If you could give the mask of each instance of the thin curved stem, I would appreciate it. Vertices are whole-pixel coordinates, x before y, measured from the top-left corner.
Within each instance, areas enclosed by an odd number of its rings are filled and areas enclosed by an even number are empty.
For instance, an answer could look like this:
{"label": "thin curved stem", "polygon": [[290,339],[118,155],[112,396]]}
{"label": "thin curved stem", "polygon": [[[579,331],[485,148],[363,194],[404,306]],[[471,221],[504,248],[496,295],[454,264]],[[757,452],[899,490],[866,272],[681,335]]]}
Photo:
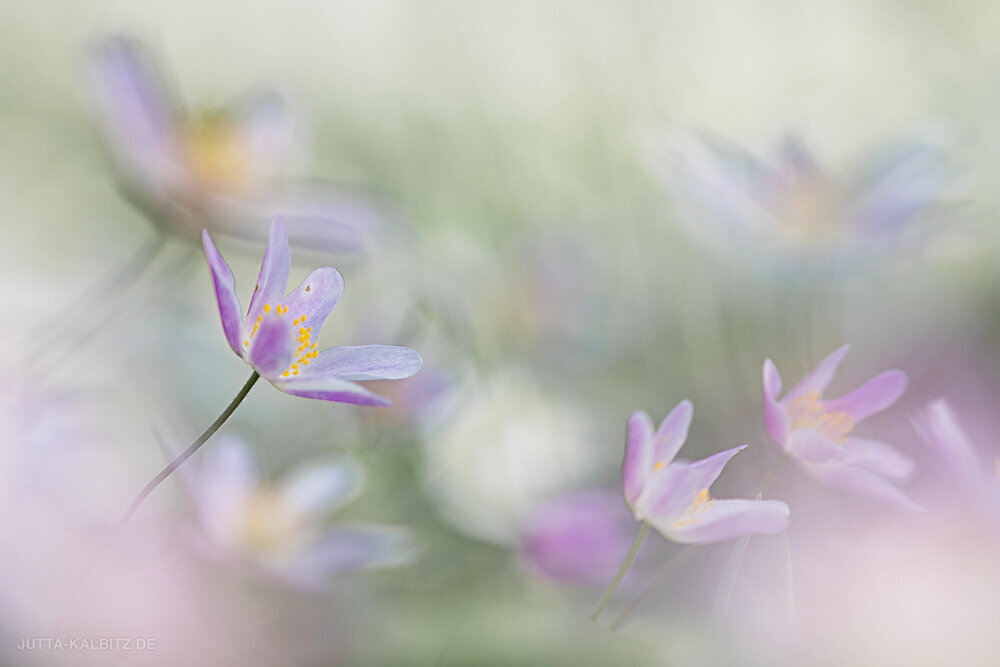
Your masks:
{"label": "thin curved stem", "polygon": [[633,562],[641,545],[645,539],[649,532],[651,527],[648,523],[643,522],[629,550],[621,564],[616,574],[610,583],[604,594],[591,615],[591,620],[596,620],[615,592],[620,584],[625,574]]}
{"label": "thin curved stem", "polygon": [[109,541],[113,541],[122,530],[143,502],[152,492],[158,486],[215,434],[222,425],[231,415],[248,394],[260,376],[255,370],[240,391],[227,407],[199,438],[175,458],[149,482],[145,486],[134,499],[120,520]]}
{"label": "thin curved stem", "polygon": [[613,620],[609,627],[613,631],[618,630],[630,614],[641,601],[653,590],[664,583],[675,571],[690,560],[698,552],[693,546],[687,546],[677,553],[666,562],[642,590]]}

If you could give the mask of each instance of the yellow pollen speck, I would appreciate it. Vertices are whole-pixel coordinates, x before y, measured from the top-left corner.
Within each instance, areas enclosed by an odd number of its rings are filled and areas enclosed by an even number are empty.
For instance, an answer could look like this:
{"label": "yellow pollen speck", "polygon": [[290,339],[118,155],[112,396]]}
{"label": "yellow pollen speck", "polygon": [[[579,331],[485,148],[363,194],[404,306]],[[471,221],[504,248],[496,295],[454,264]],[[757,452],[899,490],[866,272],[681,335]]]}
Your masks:
{"label": "yellow pollen speck", "polygon": [[697,515],[705,510],[714,503],[710,496],[708,488],[704,488],[695,496],[690,506],[680,518],[675,521],[674,527],[683,527],[697,523]]}
{"label": "yellow pollen speck", "polygon": [[307,285],[305,288],[306,293],[307,292],[311,290],[310,286]]}
{"label": "yellow pollen speck", "polygon": [[283,378],[284,377],[288,377],[290,373],[288,370],[287,370],[282,373]]}
{"label": "yellow pollen speck", "polygon": [[820,395],[816,393],[807,393],[794,399],[788,406],[790,420],[789,429],[793,430],[804,427],[809,428],[837,442],[843,442],[854,427],[854,420],[849,414],[842,412],[828,412],[822,403]]}
{"label": "yellow pollen speck", "polygon": [[654,472],[657,472],[665,467],[666,464],[662,461],[657,461],[654,466],[653,469]]}
{"label": "yellow pollen speck", "polygon": [[264,304],[263,308],[263,312],[265,313],[269,313],[271,310],[271,305],[269,304]]}

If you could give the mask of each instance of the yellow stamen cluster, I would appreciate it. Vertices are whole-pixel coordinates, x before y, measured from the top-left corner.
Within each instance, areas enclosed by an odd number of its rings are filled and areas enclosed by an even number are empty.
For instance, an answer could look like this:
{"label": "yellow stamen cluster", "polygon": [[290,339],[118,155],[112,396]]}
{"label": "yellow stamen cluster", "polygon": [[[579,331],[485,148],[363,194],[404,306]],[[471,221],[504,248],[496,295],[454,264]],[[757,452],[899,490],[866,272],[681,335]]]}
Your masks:
{"label": "yellow stamen cluster", "polygon": [[[311,360],[318,356],[317,343],[311,342],[311,335],[312,327],[300,327],[296,335],[298,344],[299,344],[295,354],[297,358],[286,371],[282,372],[282,377],[288,377],[291,375],[298,375],[300,371],[300,366],[305,366],[309,364]],[[292,325],[296,326],[305,322],[307,316],[303,314],[302,316],[293,320]]]}
{"label": "yellow stamen cluster", "polygon": [[188,165],[196,178],[208,187],[234,191],[244,190],[253,184],[253,172],[250,168],[250,159],[249,148],[237,125],[223,115],[215,115],[193,118],[185,124],[181,140]]}
{"label": "yellow stamen cluster", "polygon": [[675,527],[683,527],[697,523],[698,517],[697,515],[703,512],[715,502],[710,496],[708,488],[704,488],[695,496],[690,507],[686,511],[674,524]]}
{"label": "yellow stamen cluster", "polygon": [[790,429],[794,430],[803,427],[810,428],[836,442],[843,442],[854,427],[854,419],[846,413],[840,412],[828,412],[821,403],[820,395],[816,393],[807,393],[794,399],[787,408],[790,418]]}

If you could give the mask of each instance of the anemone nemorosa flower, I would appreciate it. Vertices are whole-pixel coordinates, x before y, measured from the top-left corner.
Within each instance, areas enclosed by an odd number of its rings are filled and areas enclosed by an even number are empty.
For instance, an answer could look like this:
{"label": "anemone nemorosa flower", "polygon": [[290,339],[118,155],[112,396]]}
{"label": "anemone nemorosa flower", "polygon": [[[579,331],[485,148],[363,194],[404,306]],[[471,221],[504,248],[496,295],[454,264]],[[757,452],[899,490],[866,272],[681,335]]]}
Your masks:
{"label": "anemone nemorosa flower", "polygon": [[811,270],[834,268],[832,262],[857,261],[881,255],[927,234],[928,224],[943,206],[954,200],[960,186],[954,162],[953,137],[942,126],[927,126],[910,132],[891,143],[885,144],[840,172],[827,168],[798,138],[787,137],[769,158],[761,158],[710,134],[675,133],[671,140],[655,147],[653,163],[680,209],[678,218],[694,239],[714,250],[737,253],[742,258],[761,259],[775,267]]}
{"label": "anemone nemorosa flower", "polygon": [[285,295],[290,267],[290,251],[284,222],[278,218],[272,224],[260,271],[246,316],[240,319],[241,308],[235,290],[232,271],[221,256],[207,231],[203,231],[203,246],[211,272],[224,332],[231,349],[279,390],[295,396],[363,405],[391,405],[390,401],[358,385],[356,381],[406,378],[417,372],[423,364],[420,355],[410,348],[380,345],[334,347],[319,351],[315,342],[327,317],[340,300],[344,286],[342,277],[334,267],[317,268],[290,294]]}
{"label": "anemone nemorosa flower", "polygon": [[667,416],[656,431],[650,418],[645,412],[635,412],[628,421],[626,450],[623,466],[623,481],[625,498],[636,519],[647,522],[669,539],[678,543],[709,544],[746,535],[776,533],[784,529],[789,522],[790,509],[784,502],[769,500],[717,500],[710,497],[709,488],[716,480],[729,460],[747,446],[741,445],[695,462],[674,460],[686,440],[693,414],[693,405],[686,400],[678,404]]}
{"label": "anemone nemorosa flower", "polygon": [[230,437],[211,450],[187,479],[199,524],[199,541],[213,557],[250,566],[290,583],[313,587],[324,584],[331,576],[351,570],[393,565],[403,561],[408,551],[408,532],[395,527],[364,524],[329,526],[329,518],[357,497],[363,485],[363,477],[358,469],[339,461],[318,462],[299,467],[274,482],[259,479],[253,454],[243,441]]}
{"label": "anemone nemorosa flower", "polygon": [[852,436],[854,427],[864,419],[888,408],[897,402],[906,389],[908,378],[902,370],[892,370],[881,373],[852,392],[838,399],[824,400],[823,393],[849,349],[850,345],[845,345],[829,355],[792,389],[779,399],[783,383],[774,363],[768,358],[763,366],[764,423],[768,436],[820,483],[884,499],[906,507],[916,506],[895,484],[906,480],[915,469],[913,460],[885,442]]}
{"label": "anemone nemorosa flower", "polygon": [[97,112],[119,176],[129,197],[168,231],[195,239],[203,228],[249,240],[263,240],[270,220],[280,213],[288,221],[292,242],[306,249],[335,252],[359,250],[386,220],[388,211],[377,198],[360,189],[334,183],[291,181],[285,175],[297,168],[307,144],[301,119],[283,94],[263,90],[244,95],[229,106],[198,113],[188,110],[144,43],[127,36],[111,36],[96,43],[88,60],[89,81]]}

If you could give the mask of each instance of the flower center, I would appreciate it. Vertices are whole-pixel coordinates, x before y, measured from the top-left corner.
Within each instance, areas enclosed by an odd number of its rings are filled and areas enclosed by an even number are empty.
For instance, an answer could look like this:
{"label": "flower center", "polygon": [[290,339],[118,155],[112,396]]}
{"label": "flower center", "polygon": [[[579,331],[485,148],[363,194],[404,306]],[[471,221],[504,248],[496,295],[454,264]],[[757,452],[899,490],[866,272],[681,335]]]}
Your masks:
{"label": "flower center", "polygon": [[279,556],[286,553],[294,552],[301,542],[303,525],[300,517],[290,512],[281,495],[269,486],[262,484],[254,490],[248,501],[239,534],[241,542],[251,551],[271,556]]}
{"label": "flower center", "polygon": [[[308,365],[320,353],[317,349],[318,343],[312,342],[311,337],[312,327],[299,326],[306,321],[307,316],[303,314],[291,321],[290,334],[295,338],[298,345],[294,355],[295,359],[291,364],[280,376],[287,377],[294,375],[298,375],[301,367]],[[264,314],[274,312],[276,316],[283,317],[288,311],[288,307],[278,303],[274,308],[269,304],[264,304],[262,315],[258,316],[252,328],[244,342],[244,350],[249,348],[250,342],[258,330]]]}
{"label": "flower center", "polygon": [[682,516],[674,522],[674,526],[681,527],[696,524],[698,519],[698,515],[703,512],[715,502],[710,496],[708,488],[703,488],[694,498],[692,503]]}
{"label": "flower center", "polygon": [[836,442],[843,442],[854,427],[854,419],[845,412],[829,412],[823,407],[819,393],[807,393],[794,399],[787,407],[790,419],[790,430],[795,430],[799,428],[809,428],[823,435]]}
{"label": "flower center", "polygon": [[216,113],[193,117],[183,128],[182,145],[190,167],[199,180],[213,187],[228,190],[241,190],[250,184],[251,179],[249,154],[238,129],[224,114]]}

